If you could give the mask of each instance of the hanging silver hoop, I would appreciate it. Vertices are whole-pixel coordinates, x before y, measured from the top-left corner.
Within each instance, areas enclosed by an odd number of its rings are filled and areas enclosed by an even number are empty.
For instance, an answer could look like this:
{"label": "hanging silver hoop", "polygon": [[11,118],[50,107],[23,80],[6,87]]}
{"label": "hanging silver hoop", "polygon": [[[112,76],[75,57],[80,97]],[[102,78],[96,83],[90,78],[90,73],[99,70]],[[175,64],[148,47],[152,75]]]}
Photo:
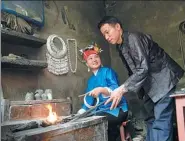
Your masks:
{"label": "hanging silver hoop", "polygon": [[[60,37],[54,34],[52,35],[50,35],[47,40],[47,49],[49,54],[53,57],[58,59],[62,58],[66,55],[67,51],[67,47],[63,39]],[[62,45],[62,49],[61,50],[57,49],[57,48],[54,44],[53,42],[54,38],[55,38],[59,39]]]}

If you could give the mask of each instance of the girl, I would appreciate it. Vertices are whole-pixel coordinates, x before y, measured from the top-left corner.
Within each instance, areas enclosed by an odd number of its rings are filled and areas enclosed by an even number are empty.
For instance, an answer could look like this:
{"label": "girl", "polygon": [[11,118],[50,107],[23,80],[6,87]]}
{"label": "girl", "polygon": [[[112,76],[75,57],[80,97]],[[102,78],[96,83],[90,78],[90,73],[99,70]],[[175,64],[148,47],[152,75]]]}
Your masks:
{"label": "girl", "polygon": [[[89,94],[84,97],[84,103],[81,108],[78,112],[78,114],[82,114],[93,106],[96,100],[94,99],[99,99],[99,103],[105,102],[110,96],[112,91],[117,88],[119,87],[118,78],[117,80],[117,75],[113,69],[107,67],[103,67],[101,63],[101,60],[99,54],[102,50],[98,48],[96,44],[92,44],[94,45],[90,45],[81,51],[83,56],[83,58],[86,62],[87,68],[91,70],[93,74],[91,76],[88,80],[87,87],[85,93],[89,92]],[[117,108],[110,110],[111,105],[112,103],[105,105],[104,104],[97,107],[92,113],[92,114],[102,116],[106,116],[106,117],[108,121],[108,140],[111,141],[115,141],[119,134],[119,128],[116,128],[121,125],[121,123],[127,119],[128,112],[128,108],[126,100],[123,96],[122,99]]]}

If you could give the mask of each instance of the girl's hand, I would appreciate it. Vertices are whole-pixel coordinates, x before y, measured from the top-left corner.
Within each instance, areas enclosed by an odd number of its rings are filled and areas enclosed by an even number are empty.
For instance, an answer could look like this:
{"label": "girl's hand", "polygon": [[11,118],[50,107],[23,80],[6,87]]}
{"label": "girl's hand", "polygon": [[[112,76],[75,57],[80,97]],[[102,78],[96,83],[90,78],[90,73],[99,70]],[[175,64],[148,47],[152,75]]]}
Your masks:
{"label": "girl's hand", "polygon": [[89,95],[94,97],[98,97],[99,94],[103,92],[103,88],[102,87],[98,87],[94,89],[90,92],[90,94]]}

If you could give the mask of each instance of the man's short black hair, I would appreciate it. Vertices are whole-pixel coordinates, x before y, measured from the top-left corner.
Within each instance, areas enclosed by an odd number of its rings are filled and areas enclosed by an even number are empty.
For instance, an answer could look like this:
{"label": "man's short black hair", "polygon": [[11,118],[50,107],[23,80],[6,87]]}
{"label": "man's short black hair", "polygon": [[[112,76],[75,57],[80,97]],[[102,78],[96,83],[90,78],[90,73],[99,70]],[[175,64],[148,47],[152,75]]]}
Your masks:
{"label": "man's short black hair", "polygon": [[116,23],[120,24],[121,29],[122,28],[122,24],[120,20],[117,18],[113,16],[104,16],[100,22],[98,24],[98,28],[100,29],[102,25],[107,24],[105,23],[110,24],[118,24]]}

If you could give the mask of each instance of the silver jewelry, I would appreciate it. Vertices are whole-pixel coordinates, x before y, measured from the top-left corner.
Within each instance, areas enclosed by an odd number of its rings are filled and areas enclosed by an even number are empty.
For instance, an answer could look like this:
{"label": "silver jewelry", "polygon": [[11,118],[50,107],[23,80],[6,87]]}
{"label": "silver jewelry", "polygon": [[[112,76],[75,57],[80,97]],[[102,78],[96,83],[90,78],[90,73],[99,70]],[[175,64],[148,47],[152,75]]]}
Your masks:
{"label": "silver jewelry", "polygon": [[90,72],[90,68],[88,66],[88,72]]}
{"label": "silver jewelry", "polygon": [[[56,35],[50,35],[47,40],[47,51],[46,55],[48,66],[48,71],[54,74],[59,75],[65,74],[68,73],[69,70],[68,65],[67,48],[67,47],[63,39],[60,37]],[[53,38],[58,38],[60,40],[61,44],[61,49],[55,46],[53,40],[55,39]]]}
{"label": "silver jewelry", "polygon": [[99,103],[99,97],[94,98],[96,99],[96,104],[93,106],[89,105],[86,100],[86,96],[88,95],[85,95],[84,98],[84,105],[88,107],[88,108],[92,108],[96,107]]}
{"label": "silver jewelry", "polygon": [[[72,73],[75,73],[77,69],[77,43],[76,39],[67,39],[67,45],[68,53],[69,67]],[[74,42],[75,58],[75,67],[73,70],[72,66],[71,61],[70,49],[69,42]]]}
{"label": "silver jewelry", "polygon": [[35,99],[38,100],[42,100],[42,97],[41,97],[44,91],[41,89],[37,89],[35,92]]}
{"label": "silver jewelry", "polygon": [[[47,40],[47,49],[49,54],[53,57],[57,59],[59,59],[63,58],[66,54],[67,52],[67,48],[65,43],[63,39],[60,37],[54,34],[52,35],[50,35]],[[59,48],[54,45],[54,41],[53,43],[54,38],[56,38],[60,41],[61,45],[62,48]]]}
{"label": "silver jewelry", "polygon": [[51,89],[47,89],[46,88],[45,93],[47,96],[48,100],[52,100],[53,99],[52,94],[52,90]]}
{"label": "silver jewelry", "polygon": [[27,92],[25,98],[26,101],[33,100],[34,100],[34,94],[31,92]]}
{"label": "silver jewelry", "polygon": [[44,92],[41,96],[42,100],[47,100],[47,96]]}

